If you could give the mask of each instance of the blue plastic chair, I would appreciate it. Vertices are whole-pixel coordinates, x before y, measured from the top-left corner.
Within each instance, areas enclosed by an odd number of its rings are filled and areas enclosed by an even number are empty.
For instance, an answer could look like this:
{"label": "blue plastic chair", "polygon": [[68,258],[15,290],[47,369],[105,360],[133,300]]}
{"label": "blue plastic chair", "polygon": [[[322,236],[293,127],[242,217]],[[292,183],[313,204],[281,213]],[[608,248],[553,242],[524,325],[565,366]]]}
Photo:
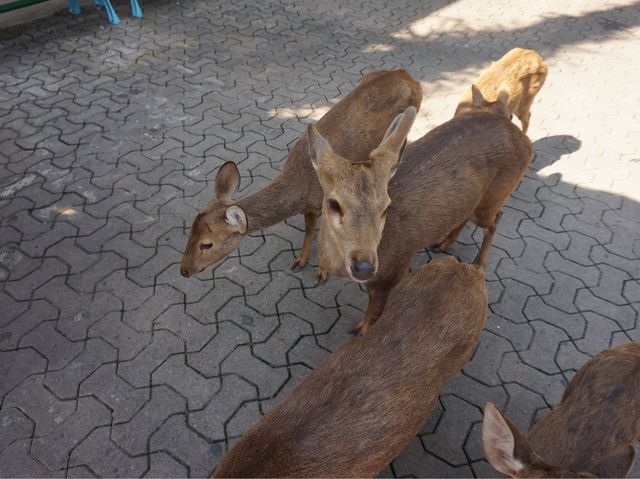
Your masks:
{"label": "blue plastic chair", "polygon": [[[120,23],[120,20],[109,0],[95,0],[95,5],[98,6],[104,7],[107,13],[109,22],[116,25]],[[131,8],[131,12],[134,17],[140,18],[143,16],[142,11],[137,0],[130,0]],[[80,9],[79,0],[69,0],[69,12],[72,14],[80,14]]]}

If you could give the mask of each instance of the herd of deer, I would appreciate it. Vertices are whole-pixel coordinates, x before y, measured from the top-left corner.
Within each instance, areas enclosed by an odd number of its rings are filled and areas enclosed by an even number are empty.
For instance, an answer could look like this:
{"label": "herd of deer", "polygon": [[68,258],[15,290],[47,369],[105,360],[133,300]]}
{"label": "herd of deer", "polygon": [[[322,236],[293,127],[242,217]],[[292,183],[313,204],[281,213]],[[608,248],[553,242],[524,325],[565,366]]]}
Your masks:
{"label": "herd of deer", "polygon": [[[494,63],[463,96],[452,119],[408,145],[406,139],[422,100],[421,85],[404,70],[374,72],[366,75],[356,88],[309,128],[293,148],[281,174],[265,188],[244,198],[232,199],[240,184],[239,170],[232,161],[222,165],[215,180],[215,198],[195,217],[180,269],[186,278],[227,257],[246,235],[302,212],[307,230],[300,254],[292,268],[304,268],[310,254],[316,220],[322,212],[318,248],[320,284],[332,273],[365,284],[369,298],[366,314],[356,328],[359,335],[336,351],[238,441],[218,465],[215,477],[372,477],[382,470],[419,431],[434,407],[442,384],[464,366],[476,349],[488,311],[484,267],[501,208],[526,171],[532,157],[532,146],[526,135],[532,101],[546,79],[547,67],[535,51],[516,48]],[[635,458],[634,444],[640,439],[640,343],[628,343],[602,352],[586,363],[569,383],[559,407],[537,423],[526,437],[491,403],[486,404],[482,435],[487,460],[496,470],[513,477],[620,477],[628,475]],[[483,242],[473,265],[462,263],[450,256],[432,262],[411,273],[408,268],[416,251],[430,245],[446,251],[470,219],[484,230]],[[522,131],[510,121],[513,114],[521,120]]]}

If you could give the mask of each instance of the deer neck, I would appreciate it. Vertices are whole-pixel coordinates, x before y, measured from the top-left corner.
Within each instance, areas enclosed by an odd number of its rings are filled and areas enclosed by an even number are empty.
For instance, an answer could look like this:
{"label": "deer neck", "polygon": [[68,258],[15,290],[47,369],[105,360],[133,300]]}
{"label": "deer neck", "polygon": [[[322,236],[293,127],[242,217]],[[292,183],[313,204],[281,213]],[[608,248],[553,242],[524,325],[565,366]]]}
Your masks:
{"label": "deer neck", "polygon": [[297,184],[290,179],[281,175],[267,186],[253,194],[244,197],[235,202],[246,212],[248,227],[247,233],[255,232],[276,224],[309,208],[310,202],[314,197],[313,185],[308,185],[309,181],[300,180]]}

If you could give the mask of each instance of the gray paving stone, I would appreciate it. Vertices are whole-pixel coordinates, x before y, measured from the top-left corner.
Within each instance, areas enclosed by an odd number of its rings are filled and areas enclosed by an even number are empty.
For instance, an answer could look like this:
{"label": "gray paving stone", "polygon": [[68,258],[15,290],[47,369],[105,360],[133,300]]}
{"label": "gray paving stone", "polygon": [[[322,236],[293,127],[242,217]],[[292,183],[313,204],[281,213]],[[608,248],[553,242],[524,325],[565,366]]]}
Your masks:
{"label": "gray paving stone", "polygon": [[0,452],[17,440],[30,438],[33,433],[35,425],[34,422],[27,417],[16,408],[5,408],[0,411]]}
{"label": "gray paving stone", "polygon": [[211,475],[222,455],[222,448],[214,447],[211,443],[192,431],[187,426],[185,417],[181,414],[172,417],[157,431],[150,436],[150,450],[155,451],[164,450],[181,459],[184,463],[191,464],[189,468],[189,477],[207,477]]}
{"label": "gray paving stone", "polygon": [[35,459],[40,460],[48,469],[57,470],[65,467],[70,453],[96,426],[108,426],[111,420],[111,415],[108,409],[94,398],[87,397],[78,399],[77,409],[74,413],[62,422],[48,435],[34,438],[31,448],[31,453]]}
{"label": "gray paving stone", "polygon": [[147,461],[145,457],[132,458],[128,456],[123,452],[109,439],[109,427],[101,427],[94,430],[71,452],[69,460],[69,466],[83,465],[87,466],[100,477],[138,477],[142,475],[147,468]]}
{"label": "gray paving stone", "polygon": [[611,302],[598,297],[590,290],[585,289],[581,289],[577,294],[574,302],[579,311],[584,313],[593,312],[609,318],[624,329],[633,328],[635,323],[636,313],[632,306],[627,304],[623,305],[617,305]]}
{"label": "gray paving stone", "polygon": [[132,360],[144,349],[151,343],[152,331],[145,331],[141,332],[137,331],[121,320],[121,313],[115,312],[109,314],[90,327],[88,334],[89,337],[101,338],[113,347],[117,349],[118,353],[118,359],[121,361],[128,361]]}
{"label": "gray paving stone", "polygon": [[154,319],[154,331],[168,330],[184,340],[188,344],[190,349],[196,351],[202,349],[207,342],[216,334],[216,326],[203,324],[189,315],[185,314],[183,305],[172,305],[158,317]]}
{"label": "gray paving stone", "polygon": [[533,391],[527,387],[515,383],[504,385],[509,397],[509,402],[502,410],[514,423],[522,432],[527,431],[535,424],[536,417],[539,419],[542,415],[549,412],[548,406],[546,405],[542,395]]}
{"label": "gray paving stone", "polygon": [[67,468],[67,473],[66,478],[92,478],[97,477],[88,467],[84,466],[78,466],[74,467]]}
{"label": "gray paving stone", "polygon": [[47,435],[51,433],[75,411],[77,405],[75,400],[61,400],[55,397],[48,389],[44,387],[44,375],[36,375],[29,378],[5,397],[3,407],[18,407],[35,424],[35,434],[38,436]]}
{"label": "gray paving stone", "polygon": [[89,335],[88,331],[105,316],[109,317],[119,313],[122,308],[122,301],[111,294],[106,292],[96,292],[98,293],[87,295],[76,294],[80,301],[72,315],[64,315],[60,317],[56,323],[56,329],[62,333],[65,337],[73,341],[78,341],[86,339]]}
{"label": "gray paving stone", "polygon": [[7,307],[5,319],[6,323],[0,326],[0,349],[5,350],[16,349],[21,338],[28,332],[32,330],[38,325],[47,320],[53,320],[57,318],[59,313],[48,301],[42,300],[37,300],[26,302],[17,302],[11,303],[8,295],[4,295],[2,301]]}
{"label": "gray paving stone", "polygon": [[453,396],[441,396],[441,401],[444,406],[444,412],[434,433],[421,435],[421,439],[425,449],[452,465],[457,466],[464,465],[467,461],[464,451],[464,443],[470,429],[469,423],[482,420],[482,415],[479,409]]}
{"label": "gray paving stone", "polygon": [[84,344],[71,342],[55,330],[55,322],[48,321],[40,325],[21,338],[20,345],[23,347],[32,347],[45,357],[48,361],[47,368],[55,371],[63,368],[69,364],[72,360],[82,352]]}
{"label": "gray paving stone", "polygon": [[236,374],[242,377],[258,387],[260,398],[268,398],[273,396],[287,380],[288,374],[286,367],[277,368],[270,365],[252,355],[250,346],[238,346],[228,357],[224,359],[221,365],[221,370],[222,374]]}
{"label": "gray paving stone", "polygon": [[159,287],[147,290],[151,293],[148,299],[136,309],[126,308],[123,318],[124,322],[131,327],[138,331],[151,331],[153,328],[153,323],[162,313],[168,309],[171,304],[180,304],[184,301],[180,292],[171,286],[167,285],[161,285]]}
{"label": "gray paving stone", "polygon": [[65,470],[51,471],[29,455],[29,440],[21,440],[15,442],[10,446],[4,449],[0,454],[0,471],[15,471],[13,477],[65,477]]}
{"label": "gray paving stone", "polygon": [[185,410],[186,405],[185,400],[167,386],[161,385],[151,389],[151,399],[135,415],[131,420],[120,424],[114,424],[111,433],[111,439],[119,446],[129,454],[134,455],[148,453],[148,439],[170,416],[181,413]]}
{"label": "gray paving stone", "polygon": [[548,375],[524,363],[517,357],[516,353],[506,353],[498,373],[502,380],[507,383],[515,383],[522,386],[526,384],[526,387],[544,396],[552,405],[558,405],[566,386],[566,382],[560,374],[554,375]]}
{"label": "gray paving stone", "polygon": [[524,362],[548,374],[553,374],[557,373],[559,368],[555,361],[555,354],[561,343],[566,342],[569,338],[563,330],[543,321],[531,321],[530,324],[534,331],[534,336],[532,341],[527,350],[520,353],[520,356]]}
{"label": "gray paving stone", "polygon": [[291,313],[312,324],[315,333],[320,334],[327,333],[335,323],[339,314],[337,309],[324,309],[314,302],[308,299],[304,295],[303,290],[299,289],[292,289],[278,304],[278,310],[280,314],[285,313]]}
{"label": "gray paving stone", "polygon": [[109,362],[114,362],[117,358],[117,351],[102,339],[88,339],[84,346],[84,351],[74,358],[68,366],[63,369],[47,373],[45,381],[46,386],[55,394],[62,398],[67,399],[77,397],[80,383],[98,368],[102,364]]}
{"label": "gray paving stone", "polygon": [[[194,298],[193,294],[187,295],[187,302],[185,306],[185,312],[204,323],[210,323],[216,321],[216,312],[220,310],[231,298],[242,296],[242,287],[225,279],[216,279],[210,286],[205,295]],[[243,301],[239,304],[245,303]]]}
{"label": "gray paving stone", "polygon": [[157,452],[149,455],[150,465],[149,469],[144,475],[144,477],[151,478],[165,478],[169,477],[180,478],[187,477],[187,468],[167,453],[163,452]]}
{"label": "gray paving stone", "polygon": [[28,348],[5,352],[0,352],[0,377],[2,377],[2,382],[0,382],[0,396],[3,396],[21,383],[24,379],[37,373],[44,372],[46,367],[46,359],[34,349]]}
{"label": "gray paving stone", "polygon": [[151,373],[164,361],[171,355],[177,353],[184,352],[184,341],[167,331],[158,331],[154,333],[151,343],[132,360],[127,362],[119,363],[117,371],[118,375],[136,387],[142,387],[150,385],[151,377]]}
{"label": "gray paving stone", "polygon": [[488,331],[483,331],[480,342],[471,361],[464,367],[466,373],[488,385],[499,385],[501,382],[498,372],[499,365],[503,363],[505,354],[513,351],[513,347],[507,340]]}
{"label": "gray paving stone", "polygon": [[200,351],[191,353],[187,353],[187,363],[206,377],[215,376],[220,374],[220,366],[223,360],[235,349],[238,344],[245,344],[249,342],[249,334],[239,327],[234,324],[227,322],[223,322],[218,325],[218,332],[210,342]]}
{"label": "gray paving stone", "polygon": [[465,465],[457,467],[447,463],[433,454],[425,451],[418,438],[411,441],[397,458],[393,462],[393,470],[397,477],[405,477],[409,476],[418,477],[423,477],[427,475],[431,477],[473,477],[472,472],[470,467]]}
{"label": "gray paving stone", "polygon": [[262,415],[260,411],[259,403],[256,401],[244,403],[230,418],[226,426],[228,437],[240,437],[261,419]]}
{"label": "gray paving stone", "polygon": [[202,411],[193,412],[189,415],[188,422],[190,427],[206,437],[215,441],[226,440],[226,421],[245,402],[253,399],[256,395],[256,387],[245,380],[235,375],[229,375],[222,378],[222,387],[219,391]]}
{"label": "gray paving stone", "polygon": [[287,360],[286,353],[302,335],[310,335],[312,331],[311,325],[292,315],[282,315],[280,325],[267,340],[267,341],[261,344],[257,344],[253,347],[252,354],[265,361],[272,366],[287,366]]}
{"label": "gray paving stone", "polygon": [[93,396],[97,398],[111,409],[114,423],[128,422],[137,413],[150,398],[150,389],[134,389],[116,374],[116,364],[104,364],[80,384],[79,396]]}
{"label": "gray paving stone", "polygon": [[218,378],[205,378],[192,368],[187,365],[184,355],[175,355],[170,357],[157,369],[152,374],[152,385],[165,384],[171,387],[187,399],[187,405],[190,410],[195,410],[202,409],[220,389],[222,381]]}

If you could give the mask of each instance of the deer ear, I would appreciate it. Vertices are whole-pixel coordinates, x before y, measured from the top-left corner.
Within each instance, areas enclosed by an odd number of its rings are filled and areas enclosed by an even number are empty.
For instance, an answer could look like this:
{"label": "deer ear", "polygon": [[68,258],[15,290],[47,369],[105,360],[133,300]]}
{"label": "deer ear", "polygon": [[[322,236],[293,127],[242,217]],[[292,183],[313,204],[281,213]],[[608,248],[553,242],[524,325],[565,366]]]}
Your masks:
{"label": "deer ear", "polygon": [[495,406],[493,403],[487,403],[485,407],[482,431],[482,438],[485,454],[488,461],[497,471],[509,476],[514,477],[526,466],[515,455],[516,447],[518,441],[526,441],[515,427],[509,424],[509,422]]}
{"label": "deer ear", "polygon": [[627,477],[635,461],[635,448],[631,445],[623,445],[595,463],[589,472],[595,473],[599,477]]}
{"label": "deer ear", "polygon": [[474,106],[474,107],[478,108],[479,107],[484,107],[487,103],[479,88],[474,84],[473,83],[471,87],[472,93],[472,102]]}
{"label": "deer ear", "polygon": [[510,114],[508,108],[508,102],[510,94],[510,90],[507,84],[503,83],[500,87],[497,99],[492,108],[493,112],[502,116],[510,120]]}
{"label": "deer ear", "polygon": [[333,153],[332,149],[329,143],[319,132],[313,124],[310,124],[307,129],[307,138],[310,158],[313,166],[316,171],[320,169],[327,158],[329,156]]}
{"label": "deer ear", "polygon": [[414,122],[417,115],[417,111],[413,106],[409,106],[405,111],[394,119],[388,128],[379,146],[372,153],[372,157],[384,151],[385,153],[384,157],[389,159],[385,166],[391,170],[392,177],[406,145],[406,138]]}
{"label": "deer ear", "polygon": [[388,128],[378,148],[383,148],[392,150],[398,152],[402,147],[417,115],[417,111],[413,106],[409,106],[404,112],[396,116]]}
{"label": "deer ear", "polygon": [[231,161],[228,161],[221,166],[216,176],[215,183],[215,198],[230,198],[232,194],[236,192],[240,184],[240,173],[235,163]]}
{"label": "deer ear", "polygon": [[246,233],[247,229],[247,220],[246,215],[243,209],[236,205],[228,207],[225,213],[225,221],[229,224],[233,226],[242,234]]}
{"label": "deer ear", "polygon": [[509,99],[511,94],[510,89],[507,83],[503,82],[500,86],[499,88],[499,92],[497,97],[497,101],[503,104],[505,108],[507,108],[508,102]]}

